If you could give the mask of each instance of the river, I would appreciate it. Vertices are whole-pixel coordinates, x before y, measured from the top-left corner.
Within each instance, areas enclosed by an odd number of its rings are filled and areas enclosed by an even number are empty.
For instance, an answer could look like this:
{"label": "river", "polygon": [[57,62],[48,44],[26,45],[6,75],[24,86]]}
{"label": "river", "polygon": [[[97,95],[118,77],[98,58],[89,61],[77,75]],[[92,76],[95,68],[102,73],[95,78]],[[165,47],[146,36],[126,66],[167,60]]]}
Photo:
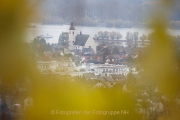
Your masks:
{"label": "river", "polygon": [[[27,42],[31,42],[36,36],[40,35],[44,35],[48,34],[53,36],[53,38],[49,38],[45,41],[51,44],[54,43],[58,43],[58,39],[60,34],[63,32],[68,32],[70,26],[68,25],[46,25],[36,24],[36,27],[34,28],[26,28],[26,38],[25,38]],[[82,32],[82,34],[87,34],[92,36],[93,38],[94,36],[94,35],[98,33],[98,31],[104,31],[113,32],[111,31],[119,32],[121,33],[123,37],[122,39],[125,39],[127,31],[128,32],[134,32],[138,31],[139,32],[139,36],[143,35],[141,34],[145,34],[147,35],[153,31],[152,29],[142,28],[115,28],[99,27],[95,27],[75,26],[77,34],[78,32],[79,34],[81,30]],[[167,29],[167,32],[172,35],[176,35],[174,36],[180,35],[180,29]]]}

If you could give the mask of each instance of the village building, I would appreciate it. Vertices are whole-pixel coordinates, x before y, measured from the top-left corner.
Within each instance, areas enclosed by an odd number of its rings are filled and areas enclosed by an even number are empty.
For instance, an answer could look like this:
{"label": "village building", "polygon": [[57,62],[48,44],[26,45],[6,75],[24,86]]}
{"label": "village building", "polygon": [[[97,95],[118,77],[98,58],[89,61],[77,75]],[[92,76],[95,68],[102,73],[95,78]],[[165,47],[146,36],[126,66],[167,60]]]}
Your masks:
{"label": "village building", "polygon": [[94,85],[92,89],[95,90],[93,89],[100,88],[107,88],[107,85],[102,82],[103,81],[97,80]]}
{"label": "village building", "polygon": [[104,64],[100,65],[96,67],[94,67],[95,73],[96,75],[105,76],[110,76],[111,74],[118,75],[122,75],[127,76],[127,75],[130,71],[128,67],[125,65],[119,65],[107,64]]}
{"label": "village building", "polygon": [[96,54],[96,47],[97,47],[95,42],[93,38],[94,37],[92,37],[89,35],[82,34],[82,32],[79,33],[81,34],[77,34],[77,32],[73,24],[73,22],[71,22],[71,25],[69,31],[69,50],[73,51],[74,50],[81,52],[84,51],[87,53],[94,54]]}
{"label": "village building", "polygon": [[123,75],[116,75],[110,74],[112,75],[108,75],[115,80],[117,84],[119,84],[124,85],[126,82],[126,77]]}
{"label": "village building", "polygon": [[81,68],[85,70],[86,72],[90,72],[95,74],[97,76],[103,76],[118,75],[122,75],[127,76],[127,75],[130,71],[129,67],[126,65],[117,65],[105,63],[106,64],[102,64],[86,63],[82,63],[82,64]]}
{"label": "village building", "polygon": [[70,72],[75,70],[75,62],[71,60],[73,59],[65,57],[60,57],[59,59],[53,60],[49,60],[45,61],[39,60],[37,63],[38,68],[43,72],[47,72],[45,71],[50,72]]}

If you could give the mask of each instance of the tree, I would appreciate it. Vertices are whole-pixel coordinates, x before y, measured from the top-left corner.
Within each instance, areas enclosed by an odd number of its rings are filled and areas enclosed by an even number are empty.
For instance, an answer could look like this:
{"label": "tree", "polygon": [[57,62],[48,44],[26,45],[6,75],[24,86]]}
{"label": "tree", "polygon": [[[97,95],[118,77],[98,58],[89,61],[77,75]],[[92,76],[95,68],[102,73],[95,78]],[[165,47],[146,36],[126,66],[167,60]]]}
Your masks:
{"label": "tree", "polygon": [[138,34],[138,32],[134,32],[133,35],[134,40],[137,41],[138,39],[139,32]]}
{"label": "tree", "polygon": [[116,38],[116,31],[115,33],[114,31],[110,33],[110,37],[112,41],[113,40]]}
{"label": "tree", "polygon": [[152,31],[152,33],[148,34],[149,35],[145,38],[150,41],[150,45],[153,46],[155,43],[156,38],[154,37],[156,36],[154,31],[153,33]]}
{"label": "tree", "polygon": [[135,87],[136,79],[132,73],[131,71],[127,76],[127,86],[128,90],[135,90]]}
{"label": "tree", "polygon": [[40,38],[39,43],[42,45],[46,44],[46,40],[44,38]]}
{"label": "tree", "polygon": [[48,43],[46,46],[46,50],[49,51],[51,51],[51,45]]}
{"label": "tree", "polygon": [[62,32],[59,37],[59,44],[64,46],[68,46],[69,34],[68,32]]}
{"label": "tree", "polygon": [[104,33],[103,34],[105,39],[109,39],[109,32],[108,31],[104,31]]}
{"label": "tree", "polygon": [[139,46],[138,45],[137,40],[138,42],[138,37],[139,33],[138,32],[134,32],[133,35],[133,37],[135,41],[135,47]]}
{"label": "tree", "polygon": [[104,33],[101,31],[99,31],[98,34],[99,38],[104,39]]}
{"label": "tree", "polygon": [[36,52],[37,54],[38,49],[39,39],[38,38],[34,38],[34,39],[31,44],[31,48],[35,54]]}
{"label": "tree", "polygon": [[68,57],[72,58],[73,56],[70,52],[69,54],[65,54],[64,57]]}
{"label": "tree", "polygon": [[43,51],[46,51],[46,45],[42,44],[38,47],[38,54],[41,55],[45,52]]}
{"label": "tree", "polygon": [[128,47],[131,47],[133,43],[133,34],[131,32],[127,32],[126,36]]}
{"label": "tree", "polygon": [[146,38],[147,38],[145,34],[144,33],[141,37],[140,35],[141,45],[144,46],[144,40],[146,40]]}
{"label": "tree", "polygon": [[103,54],[104,55],[110,55],[111,53],[111,51],[106,47],[105,49],[104,47]]}
{"label": "tree", "polygon": [[133,40],[133,36],[132,32],[127,31],[129,32],[126,33],[126,39],[129,40]]}
{"label": "tree", "polygon": [[131,83],[135,84],[136,83],[136,79],[132,73],[131,71],[127,76],[127,83]]}
{"label": "tree", "polygon": [[113,48],[112,54],[119,54],[119,51],[116,46]]}
{"label": "tree", "polygon": [[134,58],[133,60],[132,56],[130,56],[125,60],[129,63],[130,63],[134,62]]}
{"label": "tree", "polygon": [[55,51],[52,56],[52,58],[55,58],[56,56]]}
{"label": "tree", "polygon": [[122,52],[123,55],[126,55],[126,51],[124,49]]}
{"label": "tree", "polygon": [[116,36],[117,40],[122,39],[122,34],[118,32],[117,31]]}
{"label": "tree", "polygon": [[121,28],[125,26],[123,26],[123,21],[121,20],[119,20],[115,22],[115,27]]}
{"label": "tree", "polygon": [[176,38],[177,45],[180,46],[180,37],[179,34]]}
{"label": "tree", "polygon": [[106,23],[106,27],[113,27],[113,22],[111,21],[107,21]]}
{"label": "tree", "polygon": [[96,33],[95,35],[95,39],[99,39],[99,37]]}

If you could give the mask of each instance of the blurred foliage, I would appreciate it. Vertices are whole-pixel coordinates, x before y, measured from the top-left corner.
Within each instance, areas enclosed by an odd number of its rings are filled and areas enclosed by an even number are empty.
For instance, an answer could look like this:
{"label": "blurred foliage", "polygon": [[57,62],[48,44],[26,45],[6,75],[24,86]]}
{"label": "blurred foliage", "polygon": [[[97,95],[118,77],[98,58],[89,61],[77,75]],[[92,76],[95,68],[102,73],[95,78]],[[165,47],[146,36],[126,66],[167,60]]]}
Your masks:
{"label": "blurred foliage", "polygon": [[3,94],[4,90],[7,86],[9,84],[10,84],[14,85],[15,81],[16,83],[20,77],[23,77],[27,75],[30,75],[32,70],[35,69],[35,65],[34,67],[31,66],[32,62],[27,50],[28,46],[23,42],[24,36],[24,27],[28,22],[32,14],[32,10],[27,6],[27,1],[23,0],[16,0],[14,1],[9,0],[5,1],[0,1],[0,33],[1,37],[0,44],[0,53],[1,57],[0,64],[1,81],[3,85],[1,89],[2,89],[1,93]]}
{"label": "blurred foliage", "polygon": [[[28,22],[30,18],[34,13],[27,0],[7,0],[5,1],[0,1],[0,34],[1,38],[0,43],[0,53],[1,57],[0,62],[1,91],[1,98],[8,96],[18,97],[14,94],[15,87],[19,82],[17,92],[22,83],[24,77],[28,76],[28,77],[32,83],[27,92],[22,98],[23,99],[30,95],[34,101],[34,107],[28,111],[26,111],[26,115],[27,119],[59,119],[66,120],[73,119],[98,119],[96,120],[102,119],[106,120],[113,119],[124,119],[128,120],[137,119],[137,120],[142,119],[142,116],[135,113],[134,107],[135,103],[131,95],[137,91],[137,87],[132,87],[132,93],[123,93],[122,90],[116,89],[102,89],[90,92],[86,87],[89,86],[82,83],[70,81],[70,77],[66,76],[59,77],[51,75],[41,75],[38,71],[31,57],[26,45],[23,43],[24,35],[24,27]],[[169,37],[167,35],[165,29],[167,25],[167,11],[161,15],[163,16],[154,16],[155,22],[151,26],[154,30],[153,38],[154,42],[153,46],[146,48],[146,57],[142,57],[141,62],[141,66],[144,70],[143,74],[147,80],[152,82],[158,86],[160,91],[168,97],[170,101],[166,103],[171,114],[164,114],[158,119],[167,120],[176,120],[180,119],[179,113],[175,104],[173,101],[174,96],[178,93],[179,87],[179,67],[177,55],[174,51],[176,47]],[[76,111],[90,111],[94,110],[109,111],[113,111],[128,110],[130,114],[126,115],[89,115],[68,115],[51,114],[52,110]],[[169,9],[169,4],[174,1],[163,0],[164,9]],[[129,86],[133,86],[134,80],[134,76],[130,75],[128,78]],[[77,8],[77,16],[81,16]],[[11,99],[11,105],[15,102]],[[35,9],[36,5],[32,7]],[[105,8],[100,6],[99,6],[99,8]]]}

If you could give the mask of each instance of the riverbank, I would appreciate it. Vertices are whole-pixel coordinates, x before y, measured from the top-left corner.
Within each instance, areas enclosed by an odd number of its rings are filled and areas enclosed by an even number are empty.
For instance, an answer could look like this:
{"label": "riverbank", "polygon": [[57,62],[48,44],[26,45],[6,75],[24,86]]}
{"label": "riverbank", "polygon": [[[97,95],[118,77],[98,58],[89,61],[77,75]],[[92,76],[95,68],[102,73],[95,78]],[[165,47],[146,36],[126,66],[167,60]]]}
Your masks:
{"label": "riverbank", "polygon": [[[102,27],[111,28],[124,29],[129,28],[127,29],[136,28],[148,28],[152,29],[154,28],[150,28],[147,24],[135,24],[129,27],[122,27],[108,26],[104,23],[99,23],[94,26],[92,25],[78,25],[74,24],[75,26],[90,27]],[[59,25],[57,26],[69,25],[69,23],[57,24],[52,24],[54,23],[50,24],[39,23],[37,24],[46,25]],[[180,29],[180,26],[176,25],[178,26],[173,25],[172,27],[168,26],[170,27],[167,27],[167,29]]]}

